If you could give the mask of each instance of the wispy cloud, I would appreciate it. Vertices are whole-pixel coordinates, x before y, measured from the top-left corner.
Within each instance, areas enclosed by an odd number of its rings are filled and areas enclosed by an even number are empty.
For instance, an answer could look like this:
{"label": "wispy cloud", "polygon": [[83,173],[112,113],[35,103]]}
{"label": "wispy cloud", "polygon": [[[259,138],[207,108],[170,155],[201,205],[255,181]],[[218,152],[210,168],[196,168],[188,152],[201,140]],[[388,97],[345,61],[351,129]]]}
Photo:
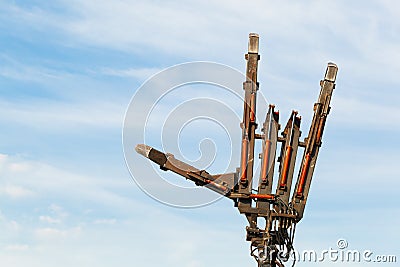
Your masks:
{"label": "wispy cloud", "polygon": [[115,219],[98,219],[96,220],[92,223],[97,224],[101,224],[112,225],[116,224],[117,220]]}
{"label": "wispy cloud", "polygon": [[[60,170],[47,164],[2,155],[1,170],[1,180],[25,185],[42,196],[56,195],[59,202],[68,203],[72,197],[79,200],[79,206],[66,207],[62,205],[53,203],[46,208],[47,214],[40,212],[38,218],[34,215],[43,210],[41,203],[29,200],[34,212],[20,211],[26,220],[21,220],[12,236],[7,236],[7,243],[4,247],[1,243],[0,259],[16,266],[22,266],[26,263],[24,259],[28,259],[33,266],[38,266],[42,263],[48,264],[58,260],[58,266],[69,266],[71,253],[75,255],[74,262],[82,264],[86,259],[98,266],[106,267],[111,264],[108,259],[113,258],[113,262],[118,258],[121,264],[127,260],[124,256],[130,250],[137,263],[144,264],[154,253],[154,249],[149,249],[157,239],[157,256],[165,259],[165,266],[175,266],[183,261],[190,265],[203,264],[204,259],[197,254],[207,246],[209,250],[222,252],[218,242],[209,244],[210,238],[232,242],[238,241],[242,236],[232,234],[226,230],[223,223],[212,224],[199,222],[182,214],[172,212],[164,206],[154,206],[150,209],[148,204],[133,201],[134,195],[128,198],[122,197],[108,189],[114,181],[92,178]],[[88,202],[96,202],[102,206],[101,211],[97,210],[94,216],[86,217],[79,213],[79,207]],[[3,216],[0,221],[0,225],[6,229],[5,224],[11,229],[13,219]],[[125,216],[117,219],[106,214],[118,209]],[[17,172],[9,166],[17,163],[25,165],[24,171]],[[228,249],[235,251],[240,255],[241,246]],[[247,257],[238,257],[240,261],[246,262]],[[212,262],[214,257],[208,257],[205,262]],[[149,262],[148,266],[157,266],[160,264]],[[233,262],[237,260],[229,259]]]}
{"label": "wispy cloud", "polygon": [[13,251],[25,251],[29,249],[29,246],[25,244],[11,244],[13,245],[9,245],[5,247],[6,250]]}
{"label": "wispy cloud", "polygon": [[[299,109],[305,121],[310,120],[312,105],[318,93],[318,81],[322,76],[327,61],[334,60],[339,66],[338,87],[334,94],[332,113],[328,123],[330,131],[340,136],[341,128],[352,129],[380,149],[372,151],[366,146],[361,148],[343,136],[323,141],[347,144],[342,147],[325,146],[318,163],[307,218],[299,232],[299,240],[320,241],[309,237],[311,232],[325,241],[328,236],[325,225],[333,226],[335,233],[342,232],[353,236],[359,243],[379,240],[383,250],[395,246],[398,235],[395,228],[398,223],[396,196],[397,177],[398,145],[375,135],[399,130],[397,124],[399,95],[397,91],[400,55],[398,51],[400,24],[400,4],[393,1],[371,1],[362,4],[343,0],[327,2],[257,1],[250,3],[223,0],[216,2],[193,1],[185,5],[178,1],[133,1],[128,0],[106,1],[61,0],[47,3],[1,3],[0,29],[6,41],[1,44],[5,51],[22,51],[17,55],[1,54],[0,76],[7,87],[2,88],[0,120],[5,133],[10,125],[52,134],[91,131],[101,132],[121,127],[126,105],[132,92],[131,83],[145,80],[165,65],[191,60],[213,60],[244,69],[243,53],[246,49],[246,36],[251,30],[260,33],[262,57],[260,63],[261,88],[283,112],[289,113],[291,108]],[[239,217],[230,202],[194,211],[178,211],[147,201],[147,196],[134,186],[127,176],[107,175],[99,172],[110,172],[109,162],[84,159],[102,169],[95,174],[83,168],[76,170],[75,166],[82,166],[79,149],[70,164],[51,164],[42,160],[0,154],[0,194],[1,202],[0,225],[4,230],[0,242],[0,260],[4,266],[98,266],[125,265],[129,261],[138,265],[159,266],[161,257],[164,266],[255,265],[248,255],[248,246],[243,239],[244,218]],[[380,227],[382,217],[393,219],[387,227],[366,237],[364,233]],[[142,177],[148,177],[150,167],[137,160]],[[99,58],[96,64],[90,64],[86,51],[95,51]],[[38,91],[42,88],[51,92],[52,97],[40,97]],[[29,91],[23,98],[13,96],[19,89]],[[127,88],[124,92],[114,89],[121,80]],[[64,61],[74,56],[75,61],[65,69]],[[377,128],[374,134],[364,131],[368,126]],[[325,197],[329,197],[332,204],[325,204]],[[362,199],[353,199],[357,193]],[[78,50],[80,55],[69,52]]]}
{"label": "wispy cloud", "polygon": [[60,74],[53,70],[37,67],[28,66],[20,63],[13,62],[11,67],[11,64],[0,66],[0,76],[3,76],[3,78],[33,82],[47,82],[50,80],[55,80],[60,78]]}
{"label": "wispy cloud", "polygon": [[[111,188],[121,187],[125,184],[124,181],[129,182],[125,180],[111,180],[104,177],[92,176],[86,174],[78,173],[56,167],[46,163],[24,159],[16,156],[8,156],[3,154],[0,163],[0,192],[7,192],[12,196],[16,197],[29,196],[37,198],[41,198],[44,196],[54,195],[67,197],[73,194],[78,197],[89,199],[98,203],[106,203],[110,205],[130,200],[123,197],[112,191],[107,189],[110,185]],[[59,205],[51,204],[48,209],[51,216],[55,216],[59,219],[65,218],[67,214]],[[47,215],[43,215],[42,220],[48,220]],[[24,166],[23,168],[15,168],[19,165]]]}
{"label": "wispy cloud", "polygon": [[61,230],[57,228],[53,228],[47,227],[49,228],[40,228],[35,231],[35,235],[37,239],[44,240],[61,240],[65,238],[72,238],[77,237],[80,233],[82,228],[78,227],[72,228],[64,230]]}
{"label": "wispy cloud", "polygon": [[106,128],[120,128],[122,124],[124,115],[125,107],[122,107],[116,103],[105,102],[96,102],[96,101],[80,103],[70,103],[48,100],[40,100],[33,102],[29,101],[19,102],[13,102],[5,100],[0,100],[0,104],[2,107],[2,112],[0,116],[0,121],[16,124],[28,126],[33,128],[50,132],[55,131],[61,131],[95,127]]}
{"label": "wispy cloud", "polygon": [[400,113],[400,107],[385,103],[377,103],[373,101],[369,101],[358,98],[349,98],[335,97],[335,103],[334,120],[336,125],[346,126],[356,129],[372,129],[370,130],[383,129],[380,131],[400,131],[399,124],[393,122],[397,121]]}
{"label": "wispy cloud", "polygon": [[59,219],[48,216],[39,216],[39,220],[50,224],[57,224],[61,222],[61,220]]}
{"label": "wispy cloud", "polygon": [[6,185],[2,188],[0,188],[0,195],[3,194],[8,196],[12,198],[23,198],[32,196],[36,195],[32,191],[22,187],[20,186]]}
{"label": "wispy cloud", "polygon": [[141,81],[143,81],[147,79],[162,70],[158,68],[136,68],[120,69],[104,68],[99,71],[103,74],[106,75],[121,77],[127,78],[132,77],[137,79]]}

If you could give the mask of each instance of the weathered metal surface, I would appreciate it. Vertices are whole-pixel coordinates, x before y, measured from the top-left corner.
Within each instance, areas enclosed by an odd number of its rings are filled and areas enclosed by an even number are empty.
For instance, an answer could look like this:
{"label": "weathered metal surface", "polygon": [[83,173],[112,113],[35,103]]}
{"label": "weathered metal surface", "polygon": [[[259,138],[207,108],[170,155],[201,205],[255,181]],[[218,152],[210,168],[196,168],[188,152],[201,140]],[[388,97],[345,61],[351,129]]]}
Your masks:
{"label": "weathered metal surface", "polygon": [[[243,119],[241,124],[242,132],[241,161],[237,172],[213,175],[204,170],[200,170],[177,159],[171,154],[165,154],[149,146],[142,144],[137,145],[136,151],[159,165],[161,169],[173,171],[200,186],[205,186],[212,190],[233,200],[240,212],[245,215],[250,225],[246,227],[247,235],[246,240],[251,242],[251,254],[257,261],[259,267],[267,267],[284,266],[282,262],[287,260],[293,250],[293,242],[296,224],[302,219],[318,154],[327,117],[330,110],[330,102],[334,88],[338,67],[333,63],[329,63],[324,78],[320,83],[321,89],[318,100],[314,107],[314,114],[308,135],[304,140],[300,142],[300,118],[294,110],[280,138],[278,134],[279,126],[279,114],[275,109],[275,105],[270,105],[261,134],[256,134],[256,96],[258,88],[257,75],[259,57],[259,38],[258,34],[250,33],[249,38],[248,52],[245,56],[247,61],[246,74],[246,81],[242,84],[245,92]],[[257,190],[252,188],[255,140],[262,140],[261,168]],[[289,201],[297,153],[299,148],[304,148],[303,158],[291,201]],[[280,142],[281,152],[278,158],[280,165],[276,194],[271,194],[272,188],[277,147]],[[258,218],[265,218],[265,228],[259,229]]]}

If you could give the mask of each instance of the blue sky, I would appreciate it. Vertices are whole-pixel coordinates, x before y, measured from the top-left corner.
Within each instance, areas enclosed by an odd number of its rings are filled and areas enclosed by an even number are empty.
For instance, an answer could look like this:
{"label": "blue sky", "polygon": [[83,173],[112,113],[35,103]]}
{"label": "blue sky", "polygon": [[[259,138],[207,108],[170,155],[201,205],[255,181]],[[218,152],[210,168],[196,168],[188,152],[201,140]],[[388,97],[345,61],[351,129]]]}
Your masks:
{"label": "blue sky", "polygon": [[[171,208],[150,198],[134,183],[125,164],[122,143],[122,130],[125,112],[132,97],[144,81],[162,69],[179,63],[202,60],[216,62],[244,71],[248,32],[259,32],[261,58],[259,71],[260,89],[269,102],[276,104],[281,113],[281,124],[285,123],[292,109],[297,109],[303,118],[302,129],[305,137],[312,114],[312,109],[327,62],[334,61],[339,67],[337,85],[332,102],[332,112],[329,118],[305,216],[297,228],[296,243],[298,249],[330,249],[339,238],[346,238],[351,249],[371,249],[377,254],[400,255],[398,244],[400,216],[398,204],[399,170],[398,142],[400,110],[399,78],[400,64],[399,40],[400,22],[400,4],[396,1],[305,1],[298,3],[287,1],[219,1],[215,3],[196,1],[184,4],[178,1],[101,1],[0,1],[0,223],[0,261],[2,266],[188,266],[193,267],[218,265],[255,266],[245,241],[245,220],[227,199],[205,207],[194,209]],[[189,142],[182,144],[183,153],[194,159],[199,145]],[[146,172],[145,159],[138,158],[138,168]],[[222,141],[222,134],[215,139],[215,145]],[[347,266],[362,266],[355,263],[343,263]],[[240,126],[235,122],[237,133],[240,137]],[[233,102],[233,110],[242,108]],[[206,144],[202,149],[214,148]],[[318,266],[332,266],[327,262]],[[188,132],[182,139],[190,137]]]}

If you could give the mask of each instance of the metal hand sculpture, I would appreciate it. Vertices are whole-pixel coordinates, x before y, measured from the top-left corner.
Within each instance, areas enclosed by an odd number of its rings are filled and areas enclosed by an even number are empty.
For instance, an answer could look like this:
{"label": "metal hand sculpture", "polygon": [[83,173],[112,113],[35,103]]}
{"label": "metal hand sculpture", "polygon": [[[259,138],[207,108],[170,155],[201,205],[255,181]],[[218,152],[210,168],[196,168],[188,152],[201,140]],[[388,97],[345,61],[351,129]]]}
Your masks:
{"label": "metal hand sculpture", "polygon": [[[251,241],[251,254],[257,261],[259,267],[266,267],[283,266],[283,262],[287,261],[293,251],[293,242],[296,224],[302,219],[318,154],[326,120],[330,110],[330,102],[335,83],[338,67],[333,63],[328,63],[324,79],[320,82],[321,90],[318,100],[314,106],[314,115],[308,135],[303,142],[299,141],[301,120],[296,111],[293,111],[280,137],[278,137],[279,125],[279,112],[275,111],[275,106],[270,105],[262,130],[262,134],[256,134],[256,98],[258,87],[257,77],[259,38],[257,34],[251,33],[249,37],[248,53],[246,55],[247,64],[246,73],[246,80],[243,85],[245,93],[243,120],[241,124],[242,132],[241,160],[236,172],[216,175],[211,175],[207,171],[197,169],[177,159],[171,154],[165,154],[149,146],[142,144],[136,146],[136,151],[159,165],[162,170],[170,170],[192,181],[197,185],[206,187],[233,200],[240,212],[246,216],[249,224],[246,228],[247,232],[247,241]],[[261,168],[257,190],[252,188],[255,139],[262,140]],[[291,189],[298,147],[304,148],[304,153],[296,184],[290,201]],[[279,162],[279,175],[276,192],[272,194],[272,188],[277,146],[281,142],[281,150],[277,162]],[[258,218],[265,218],[265,228],[261,229],[258,224]]]}

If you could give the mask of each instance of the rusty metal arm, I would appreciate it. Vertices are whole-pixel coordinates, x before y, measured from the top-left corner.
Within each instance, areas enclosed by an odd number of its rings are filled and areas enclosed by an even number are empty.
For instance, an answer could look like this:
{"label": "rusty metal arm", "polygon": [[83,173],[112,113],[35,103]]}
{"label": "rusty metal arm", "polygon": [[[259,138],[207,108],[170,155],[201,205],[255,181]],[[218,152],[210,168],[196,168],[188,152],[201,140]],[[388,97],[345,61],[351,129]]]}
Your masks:
{"label": "rusty metal arm", "polygon": [[242,193],[251,193],[251,187],[253,175],[254,153],[255,130],[257,126],[256,121],[256,99],[258,87],[257,78],[258,62],[260,58],[258,53],[259,49],[259,38],[258,34],[253,33],[249,34],[248,52],[245,56],[247,61],[246,72],[246,80],[243,84],[243,88],[245,92],[243,115],[243,120],[241,124],[242,132],[241,162],[240,165],[240,178],[239,182],[241,186],[239,190]]}
{"label": "rusty metal arm", "polygon": [[322,142],[321,142],[326,120],[330,110],[330,102],[335,85],[335,82],[338,69],[335,63],[328,63],[324,79],[320,82],[321,90],[318,100],[314,106],[314,113],[308,136],[305,140],[305,149],[295,189],[292,198],[292,205],[297,214],[297,221],[302,219],[307,199],[316,162],[319,150],[321,146]]}
{"label": "rusty metal arm", "polygon": [[276,193],[279,197],[284,203],[287,208],[289,204],[290,191],[292,183],[297,153],[298,148],[299,144],[299,138],[301,134],[300,127],[301,117],[297,116],[297,112],[292,110],[292,113],[283,132],[282,133],[284,140],[281,147],[280,165],[279,170],[280,174],[277,186]]}
{"label": "rusty metal arm", "polygon": [[[261,168],[259,180],[258,190],[258,194],[263,195],[271,194],[273,181],[276,153],[277,141],[276,143],[279,127],[279,112],[275,111],[275,105],[270,105],[267,113],[265,121],[263,125],[262,132],[263,132],[262,139],[262,153],[260,154],[261,158]],[[267,200],[259,199],[257,200],[256,207],[262,210],[268,214],[270,208],[270,204]]]}
{"label": "rusty metal arm", "polygon": [[137,153],[138,153],[149,159],[160,166],[160,170],[161,169],[165,171],[169,170],[177,174],[182,176],[187,179],[193,181],[196,185],[200,186],[204,186],[218,193],[223,195],[228,196],[233,188],[234,182],[234,173],[230,173],[217,175],[210,175],[207,171],[198,169],[175,158],[172,154],[168,153],[164,153],[147,145],[143,144],[138,144],[135,149]]}
{"label": "rusty metal arm", "polygon": [[[308,135],[303,142],[299,140],[301,134],[300,127],[301,119],[294,110],[281,136],[277,136],[280,129],[279,120],[279,115],[274,106],[270,104],[261,134],[256,134],[256,100],[258,87],[257,76],[259,56],[259,36],[253,32],[249,36],[248,53],[244,56],[247,62],[246,69],[246,80],[243,84],[244,94],[244,101],[243,120],[241,124],[242,132],[241,157],[239,168],[233,173],[211,175],[205,170],[200,170],[177,159],[171,153],[164,153],[144,144],[137,145],[135,151],[157,164],[165,171],[169,170],[193,182],[197,185],[206,187],[224,196],[233,200],[240,213],[245,215],[249,223],[246,229],[247,234],[246,239],[251,243],[251,254],[257,261],[259,267],[270,267],[283,266],[281,259],[288,260],[290,254],[293,250],[293,243],[297,221],[302,219],[321,142],[325,124],[330,110],[330,103],[338,69],[334,63],[328,63],[324,79],[320,83],[321,88],[318,100],[314,106],[314,114]],[[257,191],[252,188],[253,180],[254,150],[256,138],[262,142],[261,167]],[[298,176],[294,190],[291,190],[298,147],[304,148],[304,153]],[[277,185],[276,193],[272,194],[272,188],[277,145],[281,143],[279,161],[279,178]],[[257,220],[261,218],[265,219],[265,225],[260,229],[261,225]],[[279,260],[277,257],[279,252],[285,252]],[[291,202],[289,200],[291,191],[293,191]]]}

